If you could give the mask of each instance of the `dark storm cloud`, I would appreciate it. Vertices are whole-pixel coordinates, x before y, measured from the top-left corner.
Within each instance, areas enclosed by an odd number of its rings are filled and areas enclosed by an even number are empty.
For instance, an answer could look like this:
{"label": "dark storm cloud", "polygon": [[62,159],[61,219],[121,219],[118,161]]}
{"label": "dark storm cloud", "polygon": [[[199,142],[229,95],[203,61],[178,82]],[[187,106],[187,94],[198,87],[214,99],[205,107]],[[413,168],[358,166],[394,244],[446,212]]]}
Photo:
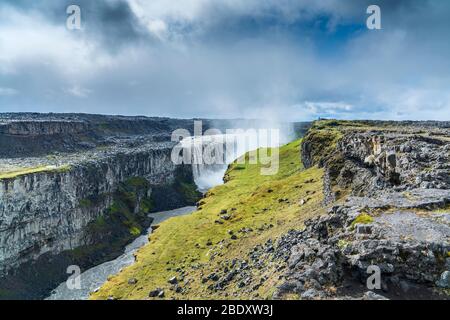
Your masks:
{"label": "dark storm cloud", "polygon": [[69,5],[77,5],[81,8],[82,18],[83,36],[89,38],[93,41],[100,41],[105,48],[113,50],[137,41],[151,41],[152,37],[146,31],[132,11],[127,0],[111,0],[107,1],[103,0],[98,1],[86,0],[43,0],[39,1],[19,0],[6,0],[7,4],[21,11],[30,15],[39,14],[45,17],[48,21],[56,26],[65,25],[68,16],[66,10]]}
{"label": "dark storm cloud", "polygon": [[[297,33],[310,35],[310,31],[328,31],[320,22],[324,22],[325,26],[331,27],[334,23],[338,25],[357,24],[364,26],[366,17],[365,10],[374,1],[370,0],[349,0],[345,1],[335,0],[316,1],[294,0],[262,1],[246,0],[252,5],[236,6],[235,2],[221,1],[202,1],[196,17],[192,19],[187,19],[182,16],[168,16],[164,17],[174,31],[187,36],[196,36],[218,41],[230,39],[235,40],[243,36],[256,36],[273,32],[282,32],[295,35]],[[43,0],[39,1],[19,0],[4,0],[3,3],[30,14],[37,12],[45,16],[53,23],[59,25],[64,24],[67,17],[65,10],[70,4],[75,4],[81,7],[85,33],[89,36],[99,38],[104,41],[106,46],[116,47],[131,41],[146,40],[154,40],[133,12],[128,0],[100,0],[96,1],[88,0]],[[429,7],[430,0],[417,1],[411,0],[380,0],[375,2],[383,9],[383,17],[386,23],[393,23],[404,20],[401,16],[405,13],[410,16],[413,12],[421,12]],[[183,9],[183,1],[179,6]]]}
{"label": "dark storm cloud", "polygon": [[[168,1],[164,0],[42,1],[6,0],[0,4],[0,67],[0,107],[13,111],[73,111],[199,117],[274,116],[301,119],[323,116],[363,118],[447,118],[450,113],[450,93],[446,84],[450,82],[450,44],[446,40],[450,31],[450,3],[437,0],[325,0],[321,1],[299,0],[222,0],[218,1],[200,0]],[[80,33],[65,31],[66,7],[69,3],[81,6],[83,29]],[[367,17],[366,8],[375,2],[382,9],[382,30],[368,31],[365,25]],[[2,8],[11,8],[2,18]],[[29,19],[38,23],[29,26]]]}

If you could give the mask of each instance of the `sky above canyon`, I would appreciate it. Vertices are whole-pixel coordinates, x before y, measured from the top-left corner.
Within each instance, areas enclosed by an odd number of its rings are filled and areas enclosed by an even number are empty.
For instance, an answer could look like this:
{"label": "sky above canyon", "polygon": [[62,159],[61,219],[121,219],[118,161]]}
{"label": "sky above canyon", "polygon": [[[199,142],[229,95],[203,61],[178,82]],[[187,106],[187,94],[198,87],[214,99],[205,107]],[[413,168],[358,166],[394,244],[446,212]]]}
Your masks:
{"label": "sky above canyon", "polygon": [[[40,0],[1,0],[0,5],[0,112],[75,112],[178,117],[231,118],[238,117],[295,120],[311,120],[319,117],[358,119],[427,119],[450,120],[450,2],[441,0],[324,0],[320,1],[294,0],[96,0]],[[381,30],[370,30],[366,27],[367,7],[376,3],[381,9]],[[76,3],[81,9],[81,30],[68,30],[66,7]]]}

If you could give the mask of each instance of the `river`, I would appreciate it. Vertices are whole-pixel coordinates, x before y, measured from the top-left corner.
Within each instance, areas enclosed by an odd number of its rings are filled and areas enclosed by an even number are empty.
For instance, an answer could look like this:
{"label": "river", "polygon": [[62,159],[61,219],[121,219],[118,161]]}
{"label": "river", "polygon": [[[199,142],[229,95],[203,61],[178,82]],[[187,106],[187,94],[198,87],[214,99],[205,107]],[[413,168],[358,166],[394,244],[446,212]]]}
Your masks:
{"label": "river", "polygon": [[[69,289],[66,284],[66,282],[61,283],[51,294],[46,300],[84,300],[88,299],[90,293],[98,288],[107,281],[108,276],[119,273],[121,269],[135,263],[134,253],[143,246],[148,243],[148,236],[152,231],[151,226],[147,231],[147,233],[138,237],[131,243],[124,248],[124,253],[115,259],[101,264],[91,268],[81,273],[81,289]],[[156,225],[169,218],[177,216],[189,214],[196,210],[196,207],[189,206],[191,207],[184,207],[173,210],[160,212],[149,214],[149,216],[153,218],[152,226]]]}
{"label": "river", "polygon": [[[183,140],[181,144],[183,148],[191,149],[193,172],[194,180],[200,191],[205,191],[217,185],[223,184],[223,177],[229,163],[230,163],[248,151],[255,150],[260,147],[274,147],[279,145],[281,141],[275,140],[266,140],[251,136],[242,136],[234,134],[218,135],[194,137]],[[121,269],[134,263],[134,253],[148,242],[148,236],[152,230],[150,226],[147,233],[139,237],[126,247],[124,253],[115,259],[91,268],[81,274],[81,289],[69,289],[65,282],[61,283],[52,293],[47,299],[52,300],[83,300],[88,299],[90,293],[98,288],[107,281],[108,276],[119,273]],[[154,219],[152,225],[158,224],[171,217],[188,214],[196,210],[196,207],[184,207],[178,209],[150,214]],[[223,162],[212,164],[205,164],[199,159],[203,159],[205,155],[205,147],[211,151],[224,146],[227,145],[222,151]]]}

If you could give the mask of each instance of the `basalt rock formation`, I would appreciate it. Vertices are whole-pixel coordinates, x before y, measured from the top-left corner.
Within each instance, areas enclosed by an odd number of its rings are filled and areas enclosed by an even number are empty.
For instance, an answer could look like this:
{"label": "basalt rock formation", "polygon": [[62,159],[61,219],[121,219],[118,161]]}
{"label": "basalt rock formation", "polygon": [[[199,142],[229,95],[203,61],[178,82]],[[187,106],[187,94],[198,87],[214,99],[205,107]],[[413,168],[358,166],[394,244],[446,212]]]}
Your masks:
{"label": "basalt rock formation", "polygon": [[[324,182],[325,205],[329,205],[328,214],[306,221],[304,230],[291,231],[280,239],[274,255],[286,263],[287,269],[283,276],[285,280],[278,288],[274,296],[281,299],[287,294],[295,294],[304,299],[354,298],[361,299],[422,299],[447,299],[450,280],[450,122],[400,123],[364,122],[336,122],[317,122],[303,142],[302,157],[306,166],[319,165],[326,171]],[[379,270],[381,279],[378,287],[368,285],[370,275]]]}
{"label": "basalt rock formation", "polygon": [[124,245],[145,230],[149,223],[146,213],[157,210],[170,209],[196,203],[198,197],[190,166],[176,165],[171,161],[171,151],[174,143],[170,141],[171,131],[179,127],[189,129],[193,128],[193,121],[137,117],[121,117],[86,115],[64,115],[2,114],[0,123],[0,298],[42,298],[57,284],[65,279],[67,266],[75,264],[83,268],[102,262],[120,253]]}

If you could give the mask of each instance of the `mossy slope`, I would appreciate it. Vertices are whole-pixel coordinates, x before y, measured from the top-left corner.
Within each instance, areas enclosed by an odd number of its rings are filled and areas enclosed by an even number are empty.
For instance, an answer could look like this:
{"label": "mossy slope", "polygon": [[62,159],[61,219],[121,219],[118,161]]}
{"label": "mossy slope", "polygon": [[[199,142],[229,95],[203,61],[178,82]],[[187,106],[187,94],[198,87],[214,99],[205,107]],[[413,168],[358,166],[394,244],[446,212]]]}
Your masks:
{"label": "mossy slope", "polygon": [[[200,202],[199,209],[191,215],[173,218],[166,221],[151,235],[149,244],[138,251],[136,263],[114,276],[97,292],[92,295],[92,299],[105,299],[112,296],[117,299],[148,299],[148,293],[156,288],[164,289],[166,298],[195,299],[237,297],[243,299],[256,296],[263,297],[269,296],[277,280],[277,276],[271,268],[264,270],[268,279],[260,288],[251,294],[245,294],[232,284],[220,292],[213,292],[207,289],[207,284],[201,283],[202,276],[209,274],[230,259],[246,257],[250,250],[256,245],[265,243],[269,239],[275,240],[278,236],[293,228],[301,228],[304,220],[322,212],[322,170],[315,167],[305,170],[300,162],[300,139],[280,148],[279,172],[275,175],[265,176],[260,174],[261,164],[231,164],[226,175],[226,183],[210,190]],[[168,279],[173,276],[179,276],[181,269],[183,273],[183,294],[169,289]],[[128,284],[130,278],[137,279],[137,284]],[[240,233],[243,228],[252,229],[252,232]],[[238,239],[231,239],[230,233],[236,235]]]}
{"label": "mossy slope", "polygon": [[13,179],[20,176],[38,173],[49,172],[65,172],[70,170],[70,166],[68,165],[58,166],[60,167],[54,166],[46,165],[44,166],[33,167],[25,168],[19,168],[12,170],[6,170],[4,171],[0,170],[0,180],[7,179]]}

